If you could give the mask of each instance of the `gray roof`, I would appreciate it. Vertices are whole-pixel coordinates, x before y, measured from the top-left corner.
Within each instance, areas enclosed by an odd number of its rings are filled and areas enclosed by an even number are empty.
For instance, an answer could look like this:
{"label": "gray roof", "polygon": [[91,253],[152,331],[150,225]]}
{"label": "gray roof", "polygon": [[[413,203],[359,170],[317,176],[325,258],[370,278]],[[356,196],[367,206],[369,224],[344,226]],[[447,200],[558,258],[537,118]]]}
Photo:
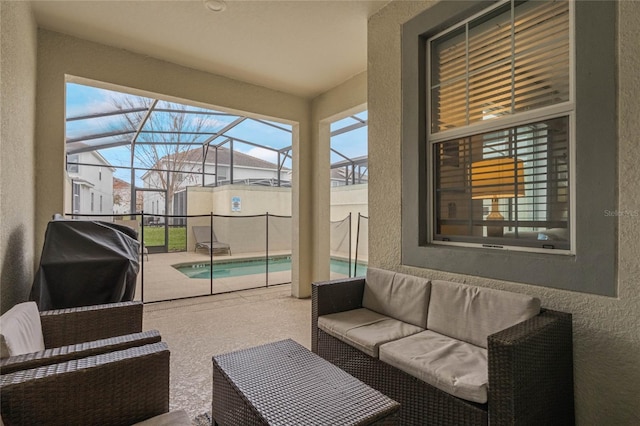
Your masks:
{"label": "gray roof", "polygon": [[[234,167],[240,166],[247,167],[251,167],[269,169],[277,169],[278,165],[274,163],[234,150],[233,155],[233,161]],[[217,147],[217,154],[218,164],[229,165],[231,161],[230,157],[230,149],[223,147]],[[202,162],[202,149],[200,148],[189,150],[184,160],[194,162]],[[210,164],[214,164],[216,160],[216,148],[210,147],[207,153],[206,163]],[[290,170],[283,166],[282,170]]]}

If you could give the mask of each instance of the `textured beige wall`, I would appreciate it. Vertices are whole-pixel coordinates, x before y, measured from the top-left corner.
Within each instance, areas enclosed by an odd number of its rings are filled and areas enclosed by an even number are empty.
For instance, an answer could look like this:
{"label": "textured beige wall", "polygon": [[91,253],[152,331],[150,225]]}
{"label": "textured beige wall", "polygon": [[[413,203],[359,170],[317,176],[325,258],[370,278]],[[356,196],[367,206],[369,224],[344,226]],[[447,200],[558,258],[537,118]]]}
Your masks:
{"label": "textured beige wall", "polygon": [[[330,234],[329,230],[330,214],[330,159],[330,123],[366,109],[367,73],[363,72],[346,81],[342,84],[316,97],[311,104],[311,114],[313,126],[312,136],[313,148],[313,174],[312,179],[314,204],[316,207],[313,212],[312,222],[313,226],[314,255],[312,261],[313,271],[312,275],[314,281],[329,279],[329,264]],[[309,282],[308,295],[310,295],[311,287]]]}
{"label": "textured beige wall", "polygon": [[[640,425],[640,261],[640,217],[631,215],[619,218],[618,298],[591,295],[407,267],[401,266],[401,122],[401,24],[428,8],[431,2],[395,1],[370,19],[368,36],[369,50],[368,84],[370,177],[369,206],[371,212],[369,264],[423,276],[436,277],[525,293],[540,297],[544,306],[573,313],[574,325],[575,394],[577,423],[581,425]],[[619,155],[619,211],[640,212],[640,143],[640,105],[638,101],[640,90],[640,3],[624,1],[619,3],[618,17]]]}
{"label": "textured beige wall", "polygon": [[[218,187],[189,187],[187,194],[187,201],[188,215],[207,215],[211,212],[218,215],[240,216],[257,215],[264,215],[267,211],[272,215],[291,216],[291,188],[264,187],[245,185],[226,185]],[[188,223],[189,228],[195,225],[209,225],[211,218],[189,218]],[[238,195],[241,199],[241,212],[231,212],[231,199]],[[190,230],[187,234],[187,249],[191,250],[195,245],[195,237]],[[254,227],[264,234],[265,224],[265,218],[257,218],[258,225]],[[228,220],[223,221],[241,227],[250,220]],[[286,237],[290,240],[285,244],[278,243],[278,246],[286,245],[287,251],[291,246],[291,231],[287,230]],[[214,225],[217,235],[222,241],[223,225]],[[252,240],[251,234],[247,234],[240,237],[234,236],[237,241],[248,236],[248,240]],[[237,245],[232,247],[234,254],[242,252]],[[257,250],[253,249],[249,251],[259,251],[264,250],[264,244],[260,243]],[[279,235],[273,234],[269,238],[274,241]],[[222,219],[216,218],[213,223],[221,223]],[[228,230],[223,232],[227,236]],[[264,241],[264,236],[259,238]]]}
{"label": "textured beige wall", "polygon": [[[330,215],[332,223],[345,220],[344,224],[333,223],[331,230],[331,254],[339,255],[347,258],[349,254],[349,241],[351,245],[351,255],[355,258],[357,242],[361,244],[358,250],[359,260],[366,260],[367,247],[362,247],[362,245],[367,245],[367,240],[365,235],[358,241],[358,213],[364,216],[368,216],[368,184],[353,185],[332,187],[330,194],[331,202]],[[351,212],[351,241],[347,236],[349,231],[347,218]],[[364,234],[364,228],[360,230]]]}
{"label": "textured beige wall", "polygon": [[293,295],[306,294],[299,291],[298,282],[307,287],[311,280],[309,261],[313,245],[311,241],[311,157],[309,100],[253,85],[191,69],[130,52],[45,30],[38,30],[38,77],[36,143],[37,148],[36,165],[36,213],[35,224],[36,246],[42,246],[45,227],[51,215],[64,209],[64,130],[65,108],[64,98],[65,79],[67,75],[100,82],[100,86],[108,88],[112,85],[125,86],[133,92],[140,91],[162,95],[164,99],[183,99],[228,110],[249,112],[259,116],[283,120],[293,125],[294,201],[294,231],[293,267]]}
{"label": "textured beige wall", "polygon": [[330,193],[331,204],[330,215],[332,221],[342,220],[351,212],[353,216],[354,226],[357,220],[357,216],[358,212],[365,216],[368,216],[368,184],[354,185],[332,187]]}
{"label": "textured beige wall", "polygon": [[28,4],[20,2],[11,2],[1,1],[0,6],[0,94],[0,278],[0,312],[4,312],[16,303],[27,299],[32,283],[35,264],[34,246],[35,166],[34,135],[35,118],[37,33],[35,22],[32,17]]}
{"label": "textured beige wall", "polygon": [[[222,215],[243,216],[264,214],[268,212],[274,215],[291,216],[291,189],[283,187],[266,187],[236,184],[232,186],[228,185],[216,187],[189,187],[187,197],[188,215],[198,215],[212,213]],[[232,212],[231,199],[238,195],[241,199],[241,212]]]}

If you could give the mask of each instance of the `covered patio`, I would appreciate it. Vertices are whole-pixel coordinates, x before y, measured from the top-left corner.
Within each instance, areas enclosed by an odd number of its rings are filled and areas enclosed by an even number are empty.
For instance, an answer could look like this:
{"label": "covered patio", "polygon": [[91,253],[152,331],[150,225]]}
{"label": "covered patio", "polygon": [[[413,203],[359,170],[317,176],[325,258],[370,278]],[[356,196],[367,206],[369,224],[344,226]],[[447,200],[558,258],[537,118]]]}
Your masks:
{"label": "covered patio", "polygon": [[[369,144],[369,264],[374,267],[540,297],[543,306],[573,314],[573,339],[575,411],[577,425],[639,423],[640,325],[639,206],[640,115],[638,65],[640,54],[640,9],[637,2],[568,2],[576,8],[575,19],[594,16],[592,24],[571,25],[570,45],[579,52],[570,55],[572,102],[569,163],[572,251],[566,254],[532,253],[495,247],[461,247],[431,242],[427,227],[433,225],[431,168],[436,164],[424,155],[431,126],[424,107],[430,105],[424,42],[455,23],[475,16],[465,7],[482,3],[449,1],[230,2],[227,12],[206,15],[201,2],[98,2],[80,1],[0,2],[2,29],[2,97],[0,241],[1,312],[28,299],[50,216],[67,211],[71,192],[66,179],[66,83],[91,84],[108,89],[127,87],[131,92],[170,102],[189,100],[189,105],[291,125],[292,156],[291,201],[293,262],[291,284],[145,305],[145,329],[158,328],[171,349],[171,408],[182,407],[193,417],[209,408],[212,354],[287,337],[308,347],[311,283],[330,278],[331,122],[368,110]],[[599,273],[606,260],[609,278],[578,277],[550,264],[575,265],[577,260]],[[443,164],[464,176],[465,168],[449,148],[448,138],[430,139],[442,147]],[[513,259],[550,259],[531,273],[515,266]],[[446,220],[462,220],[461,203],[442,203]],[[478,218],[486,214],[482,201],[468,200]],[[494,108],[479,104],[484,115],[493,115]],[[548,284],[532,281],[532,275],[548,278]],[[472,134],[451,129],[451,138]],[[151,254],[149,264],[161,263]]]}

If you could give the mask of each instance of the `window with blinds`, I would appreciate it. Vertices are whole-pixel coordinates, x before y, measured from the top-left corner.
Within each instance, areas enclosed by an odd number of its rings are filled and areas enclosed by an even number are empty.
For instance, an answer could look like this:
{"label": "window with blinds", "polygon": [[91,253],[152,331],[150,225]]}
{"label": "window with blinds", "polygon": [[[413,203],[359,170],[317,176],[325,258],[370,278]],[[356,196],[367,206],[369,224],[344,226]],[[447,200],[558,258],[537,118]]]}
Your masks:
{"label": "window with blinds", "polygon": [[432,200],[433,218],[431,242],[477,244],[493,247],[511,246],[521,248],[570,250],[570,143],[573,106],[571,91],[571,67],[570,5],[569,1],[511,1],[498,5],[430,39],[428,43],[430,114],[428,139],[433,176]]}

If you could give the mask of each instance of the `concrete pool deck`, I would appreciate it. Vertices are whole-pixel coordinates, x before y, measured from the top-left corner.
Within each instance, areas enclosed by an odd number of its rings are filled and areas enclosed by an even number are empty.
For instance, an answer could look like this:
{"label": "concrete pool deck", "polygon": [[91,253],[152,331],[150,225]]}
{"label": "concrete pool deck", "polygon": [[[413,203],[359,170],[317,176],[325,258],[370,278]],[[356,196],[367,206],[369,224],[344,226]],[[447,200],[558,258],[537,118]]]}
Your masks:
{"label": "concrete pool deck", "polygon": [[[178,271],[173,265],[189,263],[208,263],[210,259],[209,255],[203,252],[175,252],[152,254],[144,258],[142,268],[138,276],[135,300],[142,300],[146,303],[151,302],[217,294],[249,289],[267,287],[265,274],[257,274],[226,278],[216,278],[213,282],[213,292],[211,292],[211,284],[209,279],[196,279],[190,278]],[[283,284],[291,282],[291,271],[269,273],[269,286]],[[214,256],[214,266],[217,262],[260,257],[264,257],[264,253],[243,253],[236,255]],[[270,256],[291,255],[286,251],[270,252]],[[141,286],[144,278],[144,290]]]}

